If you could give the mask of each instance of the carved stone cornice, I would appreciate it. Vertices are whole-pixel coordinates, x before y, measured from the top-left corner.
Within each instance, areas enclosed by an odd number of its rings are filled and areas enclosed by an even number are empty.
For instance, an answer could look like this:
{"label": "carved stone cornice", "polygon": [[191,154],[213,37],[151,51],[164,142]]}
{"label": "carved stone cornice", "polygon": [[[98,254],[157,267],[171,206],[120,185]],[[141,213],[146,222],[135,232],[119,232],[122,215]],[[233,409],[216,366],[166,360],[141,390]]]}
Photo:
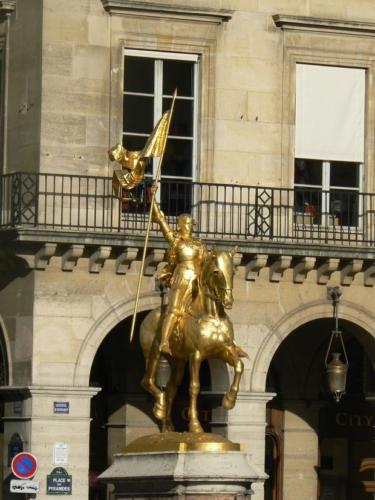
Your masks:
{"label": "carved stone cornice", "polygon": [[203,22],[213,24],[221,24],[229,21],[232,17],[233,11],[225,9],[219,9],[195,7],[191,7],[187,5],[173,5],[161,3],[153,3],[145,1],[125,0],[101,0],[104,8],[110,14],[121,14],[134,15],[152,18],[177,19],[186,21]]}
{"label": "carved stone cornice", "polygon": [[[71,272],[78,267],[81,272],[85,269],[92,273],[138,274],[144,245],[144,235],[130,235],[120,231],[115,233],[79,233],[75,231],[40,230],[36,228],[21,229],[17,228],[10,231],[0,231],[0,275],[11,277],[25,275],[31,271],[42,272],[51,266],[55,271],[59,268],[63,271]],[[235,242],[238,246],[238,251],[234,258],[234,264],[238,269],[237,277],[248,281],[269,280],[272,284],[287,280],[302,284],[308,275],[320,285],[327,285],[333,273],[338,273],[334,279],[340,279],[340,285],[346,286],[363,284],[368,287],[375,287],[375,251],[373,246],[353,247],[354,248],[330,245],[298,244],[248,240]],[[144,270],[144,276],[154,276],[159,266],[164,262],[167,245],[162,236],[150,235]],[[221,251],[229,251],[233,246],[234,240],[210,239],[202,237],[209,249],[214,246]],[[286,278],[282,276],[286,270],[291,270]],[[268,271],[259,273],[263,269]]]}
{"label": "carved stone cornice", "polygon": [[132,262],[137,259],[138,251],[139,251],[138,247],[127,247],[129,248],[124,248],[123,250],[118,257],[117,256],[115,267],[117,275],[118,274],[126,274],[127,270],[129,269]]}
{"label": "carved stone cornice", "polygon": [[305,16],[295,16],[289,15],[277,14],[273,16],[273,20],[276,26],[284,30],[315,31],[320,32],[343,33],[355,35],[368,35],[375,36],[375,23],[369,23],[360,21],[333,19]]}
{"label": "carved stone cornice", "polygon": [[245,279],[250,281],[254,281],[258,278],[260,270],[266,266],[268,258],[268,254],[255,254],[257,255],[253,256],[246,266],[245,275]]}
{"label": "carved stone cornice", "polygon": [[292,260],[292,256],[283,255],[279,257],[270,265],[269,274],[269,280],[272,282],[279,282],[283,276],[285,270],[288,269],[291,265]]}
{"label": "carved stone cornice", "polygon": [[333,273],[338,270],[340,259],[338,258],[325,258],[327,259],[323,259],[323,260],[318,267],[317,274],[317,280],[318,284],[323,284],[323,285],[327,284],[332,274]]}
{"label": "carved stone cornice", "polygon": [[48,243],[47,241],[37,253],[36,252],[34,265],[35,269],[44,270],[49,264],[51,257],[55,256],[57,245],[56,243]]}
{"label": "carved stone cornice", "polygon": [[367,286],[371,287],[375,285],[375,266],[372,262],[369,266],[368,264],[366,268],[364,271],[364,285]]}
{"label": "carved stone cornice", "polygon": [[316,262],[316,257],[308,257],[304,256],[304,257],[297,259],[297,261],[293,269],[293,281],[296,283],[303,283],[309,271],[310,271],[315,268],[314,267]]}
{"label": "carved stone cornice", "polygon": [[102,269],[106,260],[110,257],[111,252],[112,248],[111,246],[100,246],[100,247],[96,249],[92,255],[90,256],[89,263],[89,269],[90,273],[99,273]]}
{"label": "carved stone cornice", "polygon": [[356,274],[357,274],[362,270],[363,264],[363,260],[361,259],[353,259],[348,262],[344,264],[341,270],[341,284],[345,286],[347,286],[351,285]]}
{"label": "carved stone cornice", "polygon": [[73,270],[76,265],[79,258],[82,257],[84,250],[84,245],[80,244],[74,244],[70,246],[68,250],[66,250],[62,256],[62,270],[65,271],[73,271]]}
{"label": "carved stone cornice", "polygon": [[165,250],[163,249],[151,249],[145,259],[144,271],[144,275],[147,276],[153,276],[156,270],[158,264],[162,262],[165,256]]}

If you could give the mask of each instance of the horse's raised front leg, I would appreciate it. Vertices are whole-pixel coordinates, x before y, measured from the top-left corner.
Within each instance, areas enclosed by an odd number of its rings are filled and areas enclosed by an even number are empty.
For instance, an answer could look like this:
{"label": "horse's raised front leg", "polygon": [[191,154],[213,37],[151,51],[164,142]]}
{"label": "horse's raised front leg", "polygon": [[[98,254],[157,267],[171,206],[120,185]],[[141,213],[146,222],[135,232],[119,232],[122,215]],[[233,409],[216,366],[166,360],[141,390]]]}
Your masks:
{"label": "horse's raised front leg", "polygon": [[153,342],[147,361],[146,371],[144,376],[142,379],[141,384],[144,389],[150,393],[151,393],[155,400],[153,411],[155,417],[160,420],[164,421],[166,416],[166,400],[165,393],[155,384],[156,378],[156,374],[159,361],[160,357],[160,352],[157,344]]}
{"label": "horse's raised front leg", "polygon": [[222,402],[223,407],[229,410],[235,406],[241,378],[244,369],[244,365],[239,355],[236,350],[235,346],[230,346],[223,354],[222,359],[231,365],[234,369],[234,378],[232,383],[228,391],[224,396]]}
{"label": "horse's raised front leg", "polygon": [[204,432],[200,424],[198,416],[197,401],[200,389],[200,368],[202,360],[201,355],[199,351],[195,351],[190,357],[189,361],[190,375],[190,380],[189,391],[190,395],[189,416],[189,432]]}
{"label": "horse's raised front leg", "polygon": [[162,425],[162,432],[173,431],[174,429],[171,417],[171,415],[173,404],[178,387],[181,383],[183,378],[185,365],[186,364],[185,360],[172,359],[171,363],[171,375],[168,382],[166,390],[166,417]]}

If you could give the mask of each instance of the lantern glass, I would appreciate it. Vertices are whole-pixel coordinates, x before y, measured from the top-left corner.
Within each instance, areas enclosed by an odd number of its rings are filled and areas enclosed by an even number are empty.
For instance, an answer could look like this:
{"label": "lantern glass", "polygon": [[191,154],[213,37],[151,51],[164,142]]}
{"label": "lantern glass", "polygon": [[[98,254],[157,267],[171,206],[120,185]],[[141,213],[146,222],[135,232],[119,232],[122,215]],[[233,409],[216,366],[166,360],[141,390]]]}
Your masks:
{"label": "lantern glass", "polygon": [[336,402],[340,400],[342,394],[345,393],[347,373],[348,369],[348,365],[341,361],[340,358],[341,353],[334,352],[332,355],[333,359],[326,365],[327,377],[330,391],[335,395]]}

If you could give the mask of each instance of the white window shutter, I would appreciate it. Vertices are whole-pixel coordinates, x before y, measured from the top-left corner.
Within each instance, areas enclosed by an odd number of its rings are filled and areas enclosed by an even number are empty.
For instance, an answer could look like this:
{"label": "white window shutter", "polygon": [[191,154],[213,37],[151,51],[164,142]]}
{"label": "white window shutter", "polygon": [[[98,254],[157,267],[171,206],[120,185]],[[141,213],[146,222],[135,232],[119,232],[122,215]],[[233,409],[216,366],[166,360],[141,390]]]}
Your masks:
{"label": "white window shutter", "polygon": [[301,64],[296,65],[296,121],[295,144],[295,157],[328,160],[363,162],[364,154],[364,125],[365,103],[365,79],[366,73],[363,69]]}

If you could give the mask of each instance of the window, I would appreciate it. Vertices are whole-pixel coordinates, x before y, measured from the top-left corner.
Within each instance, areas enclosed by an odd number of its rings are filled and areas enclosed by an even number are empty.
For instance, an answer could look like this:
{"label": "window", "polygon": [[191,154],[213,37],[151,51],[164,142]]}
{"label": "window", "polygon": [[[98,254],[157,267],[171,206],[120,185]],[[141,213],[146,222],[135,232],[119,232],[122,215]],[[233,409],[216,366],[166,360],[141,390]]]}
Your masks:
{"label": "window", "polygon": [[341,162],[335,161],[331,162],[297,158],[295,162],[295,199],[296,221],[302,223],[312,223],[333,226],[337,225],[344,226],[358,226],[359,204],[360,164],[349,162]]}
{"label": "window", "polygon": [[296,114],[295,167],[294,181],[295,189],[295,222],[305,224],[310,223],[334,226],[357,226],[360,212],[359,200],[364,152],[364,115],[365,93],[365,70],[354,68],[297,64],[296,73]]}
{"label": "window", "polygon": [[[176,214],[190,211],[191,203],[191,181],[195,178],[197,150],[197,100],[198,56],[189,54],[163,53],[153,51],[125,50],[124,61],[123,135],[123,145],[132,150],[142,149],[148,136],[164,111],[170,108],[174,90],[177,89],[177,96],[161,172],[163,183],[161,188],[158,192],[159,200],[164,211],[169,214]],[[147,173],[150,178],[156,175],[157,160],[154,160]]]}

